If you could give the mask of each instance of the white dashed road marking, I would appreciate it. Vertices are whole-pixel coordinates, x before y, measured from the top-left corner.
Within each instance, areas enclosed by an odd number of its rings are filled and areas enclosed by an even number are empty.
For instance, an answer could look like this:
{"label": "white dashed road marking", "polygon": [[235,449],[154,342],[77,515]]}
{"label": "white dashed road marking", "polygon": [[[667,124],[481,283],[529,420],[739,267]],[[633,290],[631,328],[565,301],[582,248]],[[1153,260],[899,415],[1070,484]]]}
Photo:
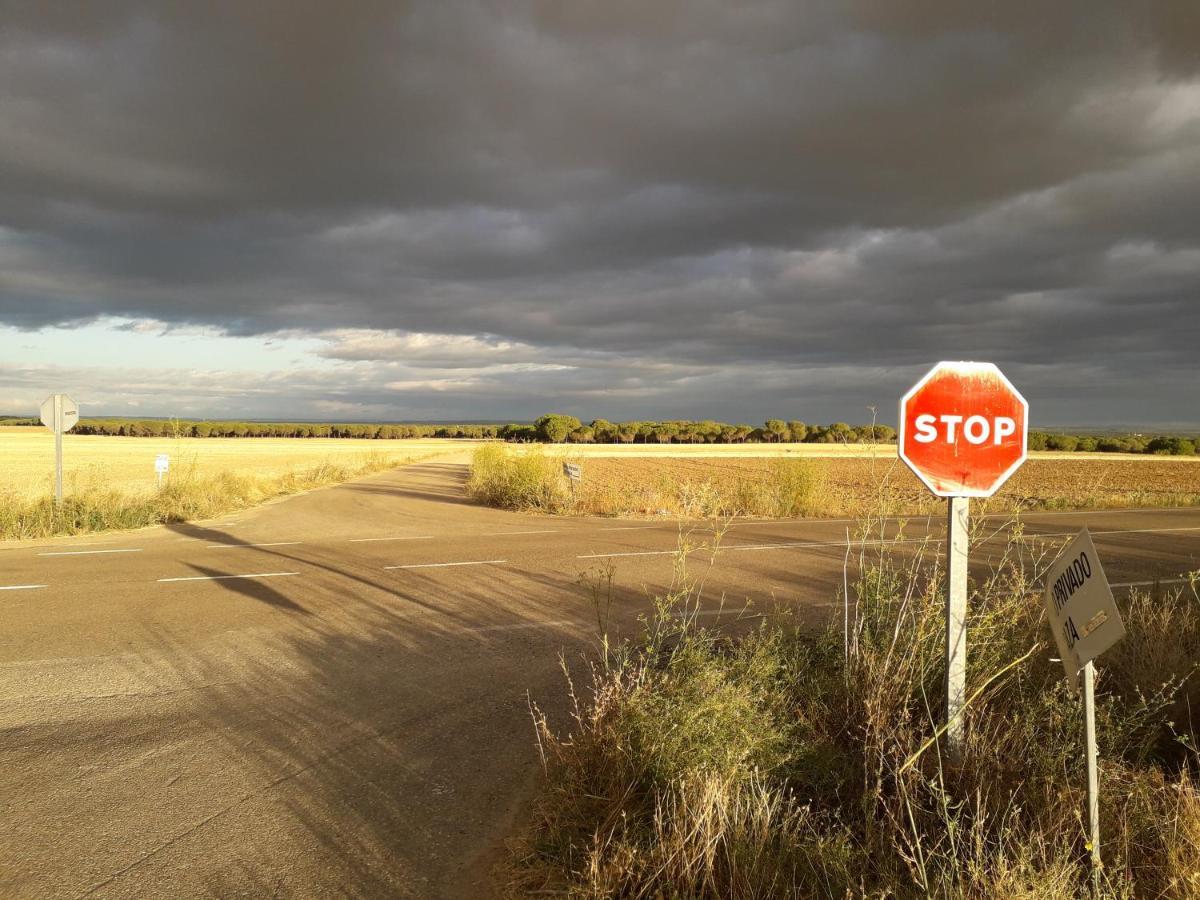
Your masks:
{"label": "white dashed road marking", "polygon": [[508,560],[499,560],[469,561],[439,563],[414,564],[391,566],[385,566],[384,570],[420,569],[425,568],[452,567],[486,565],[494,565],[506,563]]}
{"label": "white dashed road marking", "polygon": [[157,583],[198,581],[207,580],[244,579],[254,579],[300,575],[298,572],[271,572],[272,573],[237,574],[210,576],[195,576],[162,578],[157,579]]}
{"label": "white dashed road marking", "polygon": [[1171,578],[1143,581],[1116,583],[1109,584],[1111,588],[1126,588],[1147,586],[1183,583],[1190,581],[1190,579],[1182,578]]}
{"label": "white dashed road marking", "polygon": [[225,544],[212,544],[207,546],[207,549],[233,549],[263,547],[288,546],[298,545],[304,543],[299,541],[293,541],[289,542],[254,543],[240,544],[229,543]]}
{"label": "white dashed road marking", "polygon": [[23,590],[31,590],[44,588],[48,586],[44,584],[27,584],[25,585],[12,585],[0,586],[0,591]]}
{"label": "white dashed road marking", "polygon": [[480,535],[484,537],[503,536],[529,535],[534,534],[546,534],[557,533],[557,529],[539,530],[517,531],[491,533]]}
{"label": "white dashed road marking", "polygon": [[103,554],[143,552],[141,548],[129,548],[125,549],[84,550],[43,552],[37,555],[45,557],[87,555]]}
{"label": "white dashed road marking", "polygon": [[350,539],[349,542],[371,542],[394,541],[419,540],[429,540],[434,539],[434,536],[396,536],[394,537],[376,537],[368,538]]}

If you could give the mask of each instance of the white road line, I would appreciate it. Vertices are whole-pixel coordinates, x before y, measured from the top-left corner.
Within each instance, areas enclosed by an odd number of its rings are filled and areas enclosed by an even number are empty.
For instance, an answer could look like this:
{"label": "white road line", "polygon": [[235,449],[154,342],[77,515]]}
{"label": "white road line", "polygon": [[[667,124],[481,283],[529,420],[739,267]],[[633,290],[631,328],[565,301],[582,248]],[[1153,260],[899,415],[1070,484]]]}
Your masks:
{"label": "white road line", "polygon": [[299,575],[299,572],[271,572],[272,573],[237,574],[210,576],[196,576],[163,578],[157,579],[157,583],[200,581],[207,580],[246,579],[267,578]]}
{"label": "white road line", "polygon": [[528,535],[533,534],[540,534],[557,533],[558,529],[552,529],[548,530],[538,530],[518,531],[491,533],[482,534],[481,537],[502,536]]}
{"label": "white road line", "polygon": [[212,544],[207,546],[207,549],[232,549],[261,547],[292,546],[304,543],[296,540],[291,542],[252,543],[244,544]]}
{"label": "white road line", "polygon": [[[1129,534],[1143,534],[1200,531],[1200,526],[1180,527],[1110,530],[1089,531],[1092,536],[1105,536]],[[1061,532],[1047,533],[1031,531],[1024,534],[1026,538],[1074,537],[1077,532]]]}
{"label": "white road line", "polygon": [[1153,580],[1118,583],[1111,583],[1110,588],[1125,588],[1145,586],[1152,586],[1156,584],[1172,584],[1188,582],[1190,579],[1179,577],[1181,578],[1170,578]]}
{"label": "white road line", "polygon": [[[816,542],[797,542],[751,545],[736,545],[722,544],[719,549],[723,552],[769,550],[804,548],[816,549],[838,547],[846,547],[845,539],[838,541]],[[851,546],[868,546],[906,544],[935,543],[941,540],[945,535],[930,535],[925,537],[904,539],[873,539],[866,541],[851,539]],[[1104,530],[1091,532],[1092,536],[1185,532],[1200,531],[1200,526],[1146,529]],[[677,555],[679,548],[668,550],[615,552],[577,555],[576,559],[587,559],[667,555]],[[1074,532],[1043,533],[1028,532],[1024,538],[1049,538],[1074,536]],[[1005,539],[1006,535],[995,535],[985,540]],[[712,549],[705,547],[696,547],[697,550]]]}
{"label": "white road line", "polygon": [[423,540],[434,539],[434,536],[397,536],[393,537],[379,537],[351,539],[347,542],[372,542],[395,541],[418,540]]}
{"label": "white road line", "polygon": [[0,586],[0,591],[23,590],[40,589],[48,586],[44,584],[27,584],[23,585],[10,585]]}
{"label": "white road line", "polygon": [[[830,542],[796,542],[749,545],[737,545],[723,544],[718,548],[719,552],[750,551],[805,548],[817,549],[828,548],[843,548],[847,545],[845,540]],[[643,551],[588,554],[576,556],[577,559],[663,555],[677,555],[679,548],[669,550]],[[880,541],[876,539],[864,542],[869,546],[880,544],[923,543],[933,539],[925,538]],[[862,546],[864,541],[852,540],[851,546]],[[695,550],[713,549],[706,546],[697,546]]]}
{"label": "white road line", "polygon": [[505,564],[507,560],[499,560],[469,561],[440,563],[414,564],[391,566],[382,567],[386,570],[411,569],[468,566]]}
{"label": "white road line", "polygon": [[653,556],[660,555],[673,555],[679,552],[677,548],[673,550],[622,552],[577,555],[576,559],[588,559],[618,557]]}
{"label": "white road line", "polygon": [[474,627],[467,630],[473,633],[479,633],[534,629],[543,629],[573,627],[585,627],[586,623],[562,620],[563,621],[553,621],[513,624],[482,626]]}
{"label": "white road line", "polygon": [[48,557],[103,554],[143,552],[141,548],[127,548],[124,549],[86,550],[43,552],[38,554],[38,556]]}
{"label": "white road line", "polygon": [[605,532],[612,531],[646,530],[663,527],[674,524],[670,522],[665,522],[660,525],[658,524],[651,525],[633,526],[607,527],[596,530]]}

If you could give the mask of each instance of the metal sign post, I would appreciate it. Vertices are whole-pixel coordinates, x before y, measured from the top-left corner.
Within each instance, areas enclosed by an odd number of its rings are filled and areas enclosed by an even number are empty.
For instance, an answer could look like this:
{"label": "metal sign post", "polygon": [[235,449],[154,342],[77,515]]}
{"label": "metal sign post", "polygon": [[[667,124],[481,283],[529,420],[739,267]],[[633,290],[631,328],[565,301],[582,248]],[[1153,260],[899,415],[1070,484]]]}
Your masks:
{"label": "metal sign post", "polygon": [[565,462],[563,464],[563,472],[569,480],[571,490],[572,500],[574,502],[576,498],[577,483],[581,481],[582,476],[580,464]]}
{"label": "metal sign post", "polygon": [[898,454],[934,495],[947,498],[946,657],[946,691],[945,730],[948,755],[953,759],[961,758],[966,730],[963,719],[966,689],[969,522],[969,498],[991,496],[1026,459],[1028,404],[994,364],[970,362],[942,362],[929,371],[899,402]]}
{"label": "metal sign post", "polygon": [[952,497],[947,500],[948,517],[946,599],[946,727],[947,748],[952,759],[961,757],[965,734],[962,714],[966,693],[967,606],[968,592],[969,509],[969,497]]}
{"label": "metal sign post", "polygon": [[1098,759],[1095,721],[1094,672],[1093,659],[1124,637],[1125,629],[1089,532],[1085,527],[1065,548],[1047,573],[1044,603],[1066,675],[1073,684],[1082,672],[1088,799],[1088,836],[1094,889],[1099,892],[1102,867],[1100,852]]}
{"label": "metal sign post", "polygon": [[61,505],[63,498],[63,434],[77,424],[79,416],[78,406],[68,395],[56,393],[47,398],[40,407],[40,419],[42,424],[52,429],[55,435],[55,499],[56,505]]}
{"label": "metal sign post", "polygon": [[1099,805],[1098,760],[1098,749],[1096,733],[1094,687],[1095,672],[1093,663],[1090,659],[1083,667],[1083,691],[1085,726],[1086,758],[1088,803],[1088,823],[1091,865],[1094,892],[1099,896],[1101,871]]}

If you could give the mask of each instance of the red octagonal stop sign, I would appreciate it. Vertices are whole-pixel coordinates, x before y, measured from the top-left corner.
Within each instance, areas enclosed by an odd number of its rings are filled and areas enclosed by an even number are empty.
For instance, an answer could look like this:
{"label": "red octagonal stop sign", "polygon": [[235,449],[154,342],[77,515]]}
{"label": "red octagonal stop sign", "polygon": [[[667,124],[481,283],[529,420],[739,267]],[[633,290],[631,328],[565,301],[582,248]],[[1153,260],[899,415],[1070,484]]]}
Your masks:
{"label": "red octagonal stop sign", "polygon": [[994,364],[969,362],[940,362],[900,400],[898,454],[933,493],[939,496],[987,497],[994,493],[1026,459],[1028,403]]}

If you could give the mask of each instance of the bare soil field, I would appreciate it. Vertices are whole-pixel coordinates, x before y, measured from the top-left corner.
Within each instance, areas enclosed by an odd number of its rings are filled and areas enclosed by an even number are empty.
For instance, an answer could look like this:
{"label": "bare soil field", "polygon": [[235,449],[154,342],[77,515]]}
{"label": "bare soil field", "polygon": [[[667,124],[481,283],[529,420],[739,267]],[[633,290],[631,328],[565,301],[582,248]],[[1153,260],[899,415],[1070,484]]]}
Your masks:
{"label": "bare soil field", "polygon": [[[735,498],[745,495],[745,485],[778,479],[780,460],[765,458],[688,458],[582,458],[583,479],[576,503],[577,512],[604,515],[704,515],[738,512]],[[1045,509],[1180,506],[1200,505],[1200,459],[1090,456],[1082,458],[1039,456],[1028,461],[986,505],[996,510],[1020,507]],[[807,457],[787,464],[807,469],[808,497],[804,512],[809,515],[855,515],[867,508],[886,508],[897,512],[932,513],[941,505],[894,454],[874,457]]]}

